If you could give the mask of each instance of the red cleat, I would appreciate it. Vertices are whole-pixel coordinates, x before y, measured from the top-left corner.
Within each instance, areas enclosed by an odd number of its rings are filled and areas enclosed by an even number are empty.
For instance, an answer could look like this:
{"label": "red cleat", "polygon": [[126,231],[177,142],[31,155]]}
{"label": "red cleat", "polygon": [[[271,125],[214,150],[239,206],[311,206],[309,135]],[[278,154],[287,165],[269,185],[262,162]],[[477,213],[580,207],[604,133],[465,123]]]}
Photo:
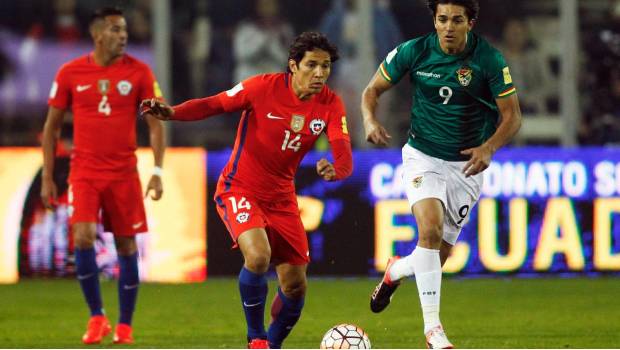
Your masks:
{"label": "red cleat", "polygon": [[102,315],[91,316],[88,322],[87,329],[86,333],[82,336],[82,342],[85,344],[99,344],[105,336],[111,332],[111,326],[106,316]]}
{"label": "red cleat", "polygon": [[257,339],[252,339],[248,344],[248,349],[269,349],[269,344],[267,340],[263,339],[255,338]]}
{"label": "red cleat", "polygon": [[132,336],[132,327],[129,325],[121,323],[120,323],[116,325],[115,333],[113,339],[114,344],[133,344],[134,340]]}

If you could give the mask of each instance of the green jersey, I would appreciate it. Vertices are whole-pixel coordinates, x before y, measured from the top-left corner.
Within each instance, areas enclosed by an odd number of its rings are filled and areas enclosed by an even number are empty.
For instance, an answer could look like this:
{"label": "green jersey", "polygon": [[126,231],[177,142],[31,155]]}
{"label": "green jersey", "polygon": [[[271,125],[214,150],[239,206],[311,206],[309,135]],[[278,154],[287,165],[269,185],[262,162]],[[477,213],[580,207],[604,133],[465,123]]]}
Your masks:
{"label": "green jersey", "polygon": [[470,158],[459,153],[463,150],[481,145],[495,132],[499,118],[499,114],[495,99],[509,96],[516,92],[508,67],[501,53],[478,35],[469,32],[465,50],[456,56],[444,53],[440,47],[437,34],[433,33],[405,42],[388,54],[379,69],[383,77],[392,84],[396,84],[408,71],[413,87],[413,105],[411,109],[411,118],[408,144],[428,155],[448,161],[461,161]]}

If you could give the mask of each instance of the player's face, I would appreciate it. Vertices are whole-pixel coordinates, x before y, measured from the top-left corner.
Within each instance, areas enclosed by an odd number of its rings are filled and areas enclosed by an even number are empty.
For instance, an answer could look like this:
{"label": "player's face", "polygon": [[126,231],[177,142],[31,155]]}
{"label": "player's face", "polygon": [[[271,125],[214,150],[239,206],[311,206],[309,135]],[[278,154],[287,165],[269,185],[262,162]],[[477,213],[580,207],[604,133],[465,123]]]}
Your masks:
{"label": "player's face", "polygon": [[320,49],[315,49],[311,51],[306,51],[303,58],[298,64],[293,60],[289,60],[289,67],[293,75],[293,86],[298,96],[302,98],[310,96],[320,92],[325,84],[331,72],[331,57],[328,52]]}
{"label": "player's face", "polygon": [[102,46],[107,53],[114,57],[124,54],[126,48],[128,36],[127,29],[127,25],[124,17],[119,15],[106,16],[99,35],[99,39]]}
{"label": "player's face", "polygon": [[464,50],[466,45],[466,40],[468,32],[473,28],[473,21],[468,19],[465,7],[453,4],[438,4],[436,14],[434,20],[434,25],[440,40],[440,44],[442,48],[446,53],[453,54],[458,53]]}

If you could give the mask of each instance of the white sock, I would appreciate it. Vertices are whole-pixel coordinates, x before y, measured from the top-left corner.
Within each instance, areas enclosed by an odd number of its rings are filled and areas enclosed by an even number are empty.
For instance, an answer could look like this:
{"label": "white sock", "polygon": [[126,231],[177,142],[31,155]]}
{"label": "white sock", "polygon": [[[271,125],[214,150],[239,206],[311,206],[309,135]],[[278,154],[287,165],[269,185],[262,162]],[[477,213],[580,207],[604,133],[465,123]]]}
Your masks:
{"label": "white sock", "polygon": [[427,249],[418,246],[411,255],[413,258],[413,264],[419,296],[423,313],[424,323],[424,333],[441,324],[439,317],[441,281],[442,275],[441,265],[440,261],[439,250]]}
{"label": "white sock", "polygon": [[389,273],[389,276],[392,281],[397,281],[403,279],[401,278],[409,277],[414,275],[413,260],[413,251],[411,254],[398,260],[391,265]]}

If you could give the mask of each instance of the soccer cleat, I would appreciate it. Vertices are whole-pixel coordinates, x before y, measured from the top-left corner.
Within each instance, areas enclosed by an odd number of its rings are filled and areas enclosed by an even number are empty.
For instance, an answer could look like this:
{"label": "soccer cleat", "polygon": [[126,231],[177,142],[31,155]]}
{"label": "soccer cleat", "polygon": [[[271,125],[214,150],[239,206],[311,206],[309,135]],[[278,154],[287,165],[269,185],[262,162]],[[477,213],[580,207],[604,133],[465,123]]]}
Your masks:
{"label": "soccer cleat", "polygon": [[88,322],[87,329],[86,333],[82,336],[82,342],[85,344],[99,344],[105,336],[111,332],[111,326],[106,316],[102,315],[91,316]]}
{"label": "soccer cleat", "polygon": [[393,263],[400,259],[399,255],[389,258],[386,268],[383,279],[375,288],[371,296],[370,304],[371,312],[378,313],[382,311],[388,306],[391,301],[393,294],[396,290],[400,284],[400,281],[392,281],[389,275],[389,270]]}
{"label": "soccer cleat", "polygon": [[129,325],[121,323],[119,323],[116,327],[113,339],[114,344],[133,344],[134,340],[132,336],[132,327]]}
{"label": "soccer cleat", "polygon": [[441,325],[440,324],[426,333],[426,344],[428,349],[454,349],[453,344],[451,344],[446,335]]}
{"label": "soccer cleat", "polygon": [[254,339],[252,339],[248,344],[248,349],[269,349],[269,344],[267,340],[266,339],[262,339],[256,338]]}

